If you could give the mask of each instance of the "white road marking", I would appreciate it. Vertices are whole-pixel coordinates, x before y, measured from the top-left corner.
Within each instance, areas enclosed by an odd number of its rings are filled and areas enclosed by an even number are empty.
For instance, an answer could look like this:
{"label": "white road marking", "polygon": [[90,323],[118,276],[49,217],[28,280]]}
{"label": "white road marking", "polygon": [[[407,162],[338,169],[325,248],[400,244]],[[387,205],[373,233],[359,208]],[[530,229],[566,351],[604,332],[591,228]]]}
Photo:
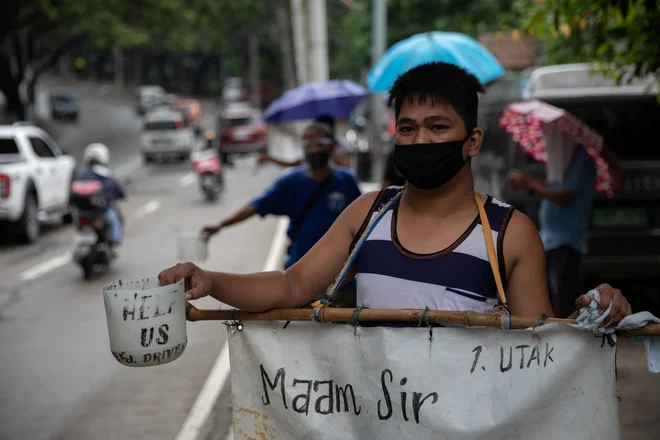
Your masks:
{"label": "white road marking", "polygon": [[147,203],[140,208],[135,212],[135,219],[142,219],[156,211],[161,208],[161,203],[157,200],[152,200]]}
{"label": "white road marking", "polygon": [[72,258],[70,254],[64,254],[49,259],[37,264],[31,268],[21,273],[20,277],[22,281],[32,281],[70,262]]}
{"label": "white road marking", "polygon": [[[202,431],[222,389],[224,388],[230,373],[230,367],[228,345],[228,340],[224,345],[198,396],[175,439],[176,440],[196,440]],[[264,272],[278,270],[281,266],[283,255],[286,248],[287,240],[286,232],[290,220],[283,218],[278,221],[270,248],[262,270]],[[233,438],[231,431],[227,438]]]}
{"label": "white road marking", "polygon": [[184,188],[185,188],[191,185],[195,182],[197,178],[196,175],[191,173],[183,177],[179,180],[179,185]]}

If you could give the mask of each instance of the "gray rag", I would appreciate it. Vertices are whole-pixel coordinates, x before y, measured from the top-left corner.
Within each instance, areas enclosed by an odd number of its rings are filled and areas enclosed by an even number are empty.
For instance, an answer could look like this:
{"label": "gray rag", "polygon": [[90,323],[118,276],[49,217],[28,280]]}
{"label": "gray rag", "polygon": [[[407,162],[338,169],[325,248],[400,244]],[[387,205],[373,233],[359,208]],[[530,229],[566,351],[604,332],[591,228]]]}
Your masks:
{"label": "gray rag", "polygon": [[[587,293],[593,299],[589,305],[580,309],[580,314],[577,319],[578,324],[583,328],[599,334],[610,334],[617,330],[630,330],[640,328],[650,323],[660,323],[660,319],[647,311],[630,315],[621,320],[615,328],[610,325],[602,327],[612,308],[612,301],[607,309],[601,316],[598,312],[600,296],[598,290],[592,290]],[[660,338],[656,337],[633,337],[632,340],[635,344],[644,348],[646,353],[648,370],[652,373],[660,373]]]}

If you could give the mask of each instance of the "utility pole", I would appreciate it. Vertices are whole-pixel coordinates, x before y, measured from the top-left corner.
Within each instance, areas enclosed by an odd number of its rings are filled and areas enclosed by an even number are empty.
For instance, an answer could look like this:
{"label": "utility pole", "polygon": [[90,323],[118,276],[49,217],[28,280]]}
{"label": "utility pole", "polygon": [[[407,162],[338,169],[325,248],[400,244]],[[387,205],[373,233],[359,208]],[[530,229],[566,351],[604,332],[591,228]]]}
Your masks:
{"label": "utility pole", "polygon": [[290,0],[291,20],[293,33],[294,61],[296,70],[297,86],[301,85],[307,82],[307,61],[305,42],[305,38],[303,22],[302,0]]}
{"label": "utility pole", "polygon": [[327,40],[326,0],[307,0],[309,18],[308,23],[310,46],[310,72],[309,79],[315,81],[325,81],[329,79],[328,45]]}
{"label": "utility pole", "polygon": [[[375,93],[371,95],[370,118],[370,146],[372,162],[371,176],[372,182],[381,182],[384,174],[385,158],[382,139],[384,115],[384,97],[382,93]],[[375,65],[385,52],[387,40],[386,34],[387,24],[387,0],[372,0],[372,66]]]}

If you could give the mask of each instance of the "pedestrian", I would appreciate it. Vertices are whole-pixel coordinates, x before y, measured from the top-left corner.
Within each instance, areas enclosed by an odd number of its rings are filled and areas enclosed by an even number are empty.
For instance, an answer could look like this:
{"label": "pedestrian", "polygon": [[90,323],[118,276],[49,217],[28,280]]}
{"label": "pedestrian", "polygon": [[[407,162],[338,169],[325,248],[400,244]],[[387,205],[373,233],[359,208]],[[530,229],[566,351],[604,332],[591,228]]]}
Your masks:
{"label": "pedestrian", "polygon": [[306,128],[302,137],[306,163],[279,178],[274,184],[261,195],[248,203],[232,215],[215,225],[206,226],[202,232],[210,236],[229,226],[239,223],[257,214],[263,217],[270,214],[287,216],[290,220],[288,234],[291,244],[287,253],[286,268],[296,263],[327,231],[344,209],[360,196],[360,192],[356,176],[348,169],[330,165],[329,160],[334,148],[334,138],[323,124],[313,123]]}
{"label": "pedestrian", "polygon": [[[540,234],[545,252],[547,277],[550,299],[556,316],[564,318],[572,313],[574,301],[579,295],[581,260],[588,250],[588,234],[595,192],[596,167],[593,159],[582,146],[567,142],[554,144],[548,143],[548,162],[546,168],[547,179],[543,181],[533,179],[520,170],[515,169],[508,173],[507,180],[513,188],[532,191],[542,198],[539,212]],[[607,146],[603,146],[601,155],[608,164],[612,174],[615,188],[620,185],[620,166],[615,155]]]}
{"label": "pedestrian", "polygon": [[[333,153],[331,157],[332,161],[336,164],[347,168],[351,168],[351,160],[347,145],[341,141],[339,137],[335,136],[336,122],[332,116],[327,115],[323,115],[315,118],[314,123],[322,124],[331,135],[335,142]],[[285,167],[296,167],[304,164],[304,159],[290,160],[291,161],[279,159],[269,155],[268,153],[259,153],[257,160],[258,164],[269,162]]]}
{"label": "pedestrian", "polygon": [[[302,307],[321,294],[334,283],[353,252],[359,252],[347,278],[357,274],[357,303],[372,308],[423,309],[485,312],[498,303],[514,315],[529,316],[553,315],[547,289],[544,252],[538,232],[530,219],[510,206],[487,195],[475,193],[470,161],[479,153],[483,131],[477,127],[478,95],[483,89],[476,76],[452,64],[437,62],[415,67],[399,77],[390,91],[389,104],[393,105],[397,124],[395,139],[395,163],[407,182],[403,188],[389,188],[361,196],[346,209],[313,248],[287,270],[249,275],[237,275],[203,270],[191,263],[179,264],[161,271],[159,278],[164,285],[183,279],[191,279],[191,287],[184,293],[187,300],[209,295],[229,305],[251,312]],[[614,324],[630,313],[630,306],[621,292],[608,285],[600,285],[601,313],[612,302],[610,313]],[[590,304],[591,298],[585,294],[576,301],[577,308]]]}

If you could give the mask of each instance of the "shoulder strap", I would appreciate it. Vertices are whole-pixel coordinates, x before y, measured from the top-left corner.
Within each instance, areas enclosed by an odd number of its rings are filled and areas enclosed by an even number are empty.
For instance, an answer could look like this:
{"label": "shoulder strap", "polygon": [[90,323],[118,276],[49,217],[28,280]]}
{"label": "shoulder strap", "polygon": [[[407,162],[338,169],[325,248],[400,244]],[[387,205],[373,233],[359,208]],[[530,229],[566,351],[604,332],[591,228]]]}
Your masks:
{"label": "shoulder strap", "polygon": [[322,182],[320,184],[312,195],[307,201],[292,227],[289,234],[292,241],[302,225],[305,219],[313,207],[320,198],[327,188],[332,180],[335,174],[332,174]]}
{"label": "shoulder strap", "polygon": [[507,314],[509,314],[508,307],[500,273],[496,250],[492,236],[489,220],[484,208],[484,205],[479,195],[475,191],[474,195],[478,208],[486,245],[489,260],[497,288],[499,304],[500,308]]}
{"label": "shoulder strap", "polygon": [[402,191],[402,187],[391,186],[380,190],[369,210],[356,234],[355,235],[349,247],[349,254],[352,252],[360,238],[363,234],[372,218],[374,213],[379,211]]}
{"label": "shoulder strap", "polygon": [[370,234],[371,234],[376,226],[392,206],[399,200],[403,193],[402,188],[399,188],[396,193],[393,194],[393,197],[384,204],[380,204],[376,215],[371,218],[365,229],[358,235],[359,237],[354,247],[350,253],[347,261],[336,279],[334,284],[329,287],[327,291],[326,296],[331,298],[341,286],[350,269],[357,259],[358,255]]}

